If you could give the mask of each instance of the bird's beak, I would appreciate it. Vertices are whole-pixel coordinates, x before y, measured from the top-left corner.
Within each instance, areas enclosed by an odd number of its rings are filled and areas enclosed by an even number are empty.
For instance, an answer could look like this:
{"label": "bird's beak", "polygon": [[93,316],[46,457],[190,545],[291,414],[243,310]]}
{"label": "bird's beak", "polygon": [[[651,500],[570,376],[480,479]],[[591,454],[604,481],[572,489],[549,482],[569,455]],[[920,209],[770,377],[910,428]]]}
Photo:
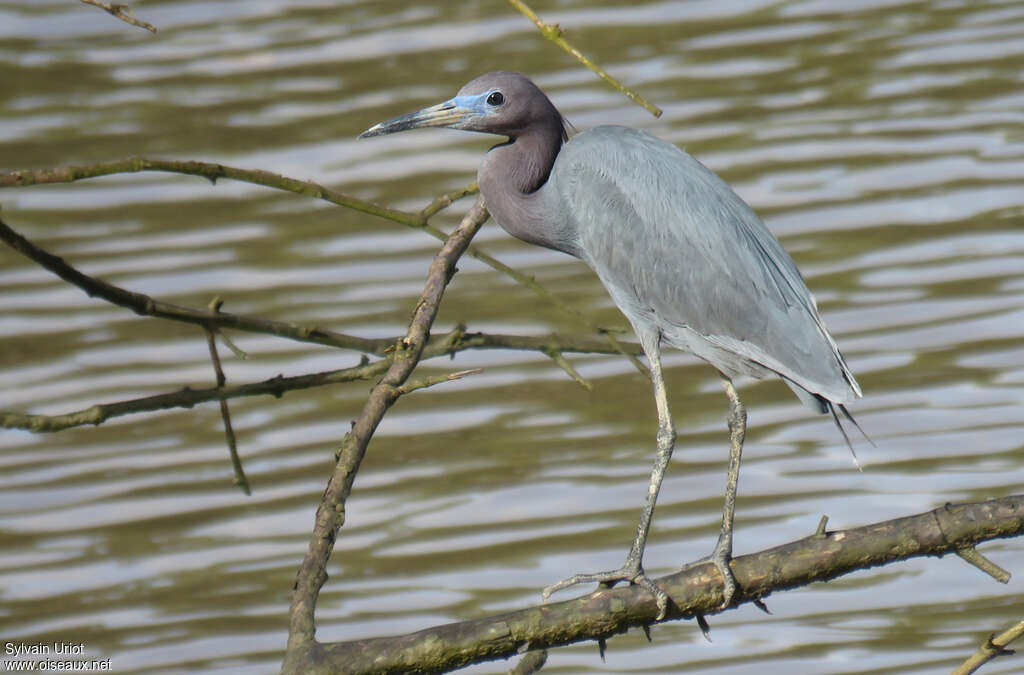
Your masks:
{"label": "bird's beak", "polygon": [[467,121],[483,114],[483,99],[485,95],[477,96],[458,96],[445,102],[377,124],[361,133],[357,138],[365,138],[389,134],[422,127],[442,127],[463,128]]}

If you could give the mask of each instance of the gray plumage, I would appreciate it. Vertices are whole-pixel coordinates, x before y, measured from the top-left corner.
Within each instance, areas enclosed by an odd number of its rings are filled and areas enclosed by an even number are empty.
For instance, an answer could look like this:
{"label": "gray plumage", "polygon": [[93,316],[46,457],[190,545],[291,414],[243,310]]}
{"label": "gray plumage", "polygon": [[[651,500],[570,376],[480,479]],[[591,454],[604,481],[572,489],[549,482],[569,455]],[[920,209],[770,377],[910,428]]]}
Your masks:
{"label": "gray plumage", "polygon": [[722,373],[730,400],[731,457],[721,535],[712,558],[725,580],[723,607],[729,603],[736,587],[730,568],[733,507],[746,414],[729,378],[742,374],[760,378],[775,373],[806,403],[821,413],[841,411],[852,421],[844,405],[861,395],[859,386],[819,316],[815,301],[792,259],[749,206],[716,175],[684,151],[645,132],[619,126],[601,126],[568,138],[566,121],[539,88],[519,73],[493,72],[472,80],[450,101],[373,126],[362,135],[371,136],[425,126],[444,126],[507,136],[509,140],[490,149],[478,173],[480,188],[490,213],[505,230],[521,240],[568,253],[590,265],[634,328],[650,361],[659,419],[658,456],[634,545],[622,570],[574,576],[545,592],[583,581],[632,581],[653,591],[663,617],[668,599],[643,573],[641,561],[654,504],[675,438],[660,367],[660,344],[665,343],[698,355]]}
{"label": "gray plumage", "polygon": [[[530,196],[550,221],[565,225],[556,236],[543,243],[582,258],[596,273],[638,333],[660,334],[670,345],[696,354],[730,377],[743,374],[761,378],[773,371],[801,389],[836,403],[848,403],[861,392],[819,316],[815,302],[791,258],[748,206],[722,180],[685,152],[649,134],[625,127],[606,126],[579,133],[560,151],[548,182]],[[498,224],[521,222],[505,199],[494,200],[494,214]],[[500,180],[501,165],[488,160],[479,177],[485,190]]]}

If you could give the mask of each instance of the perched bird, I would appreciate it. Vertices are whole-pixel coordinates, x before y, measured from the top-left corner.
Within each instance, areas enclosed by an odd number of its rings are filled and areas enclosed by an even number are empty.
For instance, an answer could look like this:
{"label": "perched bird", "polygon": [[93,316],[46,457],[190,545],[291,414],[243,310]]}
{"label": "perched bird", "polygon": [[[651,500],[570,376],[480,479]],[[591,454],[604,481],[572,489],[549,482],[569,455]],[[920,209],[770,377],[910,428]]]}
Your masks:
{"label": "perched bird", "polygon": [[804,403],[821,413],[830,413],[849,445],[835,410],[857,425],[844,406],[862,394],[858,384],[818,314],[816,303],[792,259],[755,213],[722,179],[681,149],[648,133],[621,126],[602,126],[568,137],[569,125],[548,98],[532,81],[518,72],[490,72],[471,81],[446,102],[375,125],[359,136],[370,137],[421,127],[447,127],[508,137],[490,149],[479,170],[478,182],[488,210],[502,228],[518,239],[572,255],[591,267],[634,328],[649,362],[658,419],[657,455],[636,536],[623,566],[613,571],[576,575],[545,589],[544,594],[582,582],[639,584],[653,593],[663,619],[669,599],[644,573],[642,558],[657,498],[676,437],[661,367],[661,346],[665,344],[693,353],[717,368],[729,399],[730,458],[721,533],[710,557],[724,578],[723,607],[730,605],[737,586],[731,568],[733,513],[747,415],[732,383],[733,376],[780,376]]}

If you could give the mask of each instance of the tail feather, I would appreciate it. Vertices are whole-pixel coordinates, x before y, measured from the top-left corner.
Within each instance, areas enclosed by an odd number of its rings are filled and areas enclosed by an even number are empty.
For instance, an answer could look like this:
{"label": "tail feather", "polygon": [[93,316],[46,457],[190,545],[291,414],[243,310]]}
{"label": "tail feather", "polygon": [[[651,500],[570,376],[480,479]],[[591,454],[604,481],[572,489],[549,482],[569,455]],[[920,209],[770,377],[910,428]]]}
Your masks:
{"label": "tail feather", "polygon": [[[831,414],[836,426],[850,451],[858,470],[862,470],[852,443],[837,413],[837,409],[860,433],[873,447],[877,446],[855,419],[844,404],[834,402],[819,394],[810,392],[792,381],[784,378],[784,382],[792,389],[799,399],[812,409],[822,414]],[[854,389],[859,396],[859,389]]]}
{"label": "tail feather", "polygon": [[858,471],[863,471],[862,467],[859,461],[854,448],[836,413],[835,409],[837,404],[832,404],[830,401],[826,403],[828,410],[832,416],[836,426],[840,432],[851,453],[855,465]]}
{"label": "tail feather", "polygon": [[837,404],[840,410],[850,423],[852,423],[861,434],[872,446],[877,448],[876,444],[866,432],[860,426],[848,410],[844,404]]}
{"label": "tail feather", "polygon": [[818,395],[815,395],[818,400],[821,404],[822,412],[830,412],[837,428],[840,432],[851,453],[855,465],[859,471],[863,470],[851,441],[836,412],[837,408],[850,423],[852,423],[861,434],[873,447],[878,447],[853,417],[844,404],[834,403]]}

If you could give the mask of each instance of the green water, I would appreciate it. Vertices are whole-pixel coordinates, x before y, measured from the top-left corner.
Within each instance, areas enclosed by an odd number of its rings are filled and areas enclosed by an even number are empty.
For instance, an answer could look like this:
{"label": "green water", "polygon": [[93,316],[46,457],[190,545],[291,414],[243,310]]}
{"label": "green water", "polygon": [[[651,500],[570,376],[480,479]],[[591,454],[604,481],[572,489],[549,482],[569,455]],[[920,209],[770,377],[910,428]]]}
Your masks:
{"label": "green water", "polygon": [[[134,155],[203,160],[279,172],[411,211],[470,181],[491,138],[440,129],[356,142],[355,135],[375,122],[448,98],[469,78],[499,67],[530,73],[578,129],[611,122],[641,127],[684,147],[726,178],[762,216],[796,259],[866,394],[852,410],[879,446],[857,445],[865,471],[858,474],[830,420],[810,414],[779,382],[741,382],[750,424],[737,510],[736,553],[752,552],[811,533],[824,512],[836,529],[914,513],[945,503],[1019,493],[1024,482],[1024,4],[1017,2],[535,2],[587,54],[666,111],[656,120],[540,37],[533,25],[503,2],[137,1],[134,14],[160,28],[155,36],[72,0],[0,1],[0,171],[100,162]],[[75,642],[120,673],[273,673],[284,655],[289,595],[338,442],[358,414],[370,382],[231,402],[238,444],[255,493],[248,499],[234,488],[217,405],[151,413],[49,435],[0,431],[0,638],[13,643]],[[543,354],[489,349],[424,363],[418,376],[480,367],[484,373],[405,397],[384,419],[358,476],[317,612],[320,640],[338,640],[399,633],[535,604],[541,588],[573,572],[618,567],[631,540],[653,456],[655,417],[648,382],[621,356],[569,356],[595,391],[585,392]],[[160,173],[0,191],[4,222],[87,273],[170,302],[202,307],[219,294],[227,310],[378,338],[402,334],[438,243],[420,231],[330,205],[245,184]],[[712,618],[713,645],[686,621],[612,639],[605,663],[592,643],[553,651],[543,673],[947,673],[988,635],[1020,619],[1023,595],[1020,541],[984,545],[984,553],[1017,575],[1004,587],[954,558],[914,561],[771,597],[771,617],[749,606]],[[53,415],[107,402],[214,383],[203,333],[195,327],[145,319],[85,295],[6,248],[0,248],[0,409]],[[658,575],[709,552],[717,534],[726,455],[725,400],[713,370],[686,355],[669,354],[665,365],[680,438],[652,531],[646,567]],[[434,334],[464,322],[469,330],[526,335],[589,335],[577,319],[475,260],[465,259],[446,297]],[[578,261],[513,241],[491,223],[477,237],[479,247],[532,276],[598,323],[627,327],[594,276]],[[246,362],[221,351],[231,384],[355,365],[361,355],[257,335],[234,334]],[[986,674],[1019,672],[1020,656],[986,665]],[[448,229],[470,205],[466,199],[434,219]],[[465,672],[501,673],[509,666],[494,662]]]}

